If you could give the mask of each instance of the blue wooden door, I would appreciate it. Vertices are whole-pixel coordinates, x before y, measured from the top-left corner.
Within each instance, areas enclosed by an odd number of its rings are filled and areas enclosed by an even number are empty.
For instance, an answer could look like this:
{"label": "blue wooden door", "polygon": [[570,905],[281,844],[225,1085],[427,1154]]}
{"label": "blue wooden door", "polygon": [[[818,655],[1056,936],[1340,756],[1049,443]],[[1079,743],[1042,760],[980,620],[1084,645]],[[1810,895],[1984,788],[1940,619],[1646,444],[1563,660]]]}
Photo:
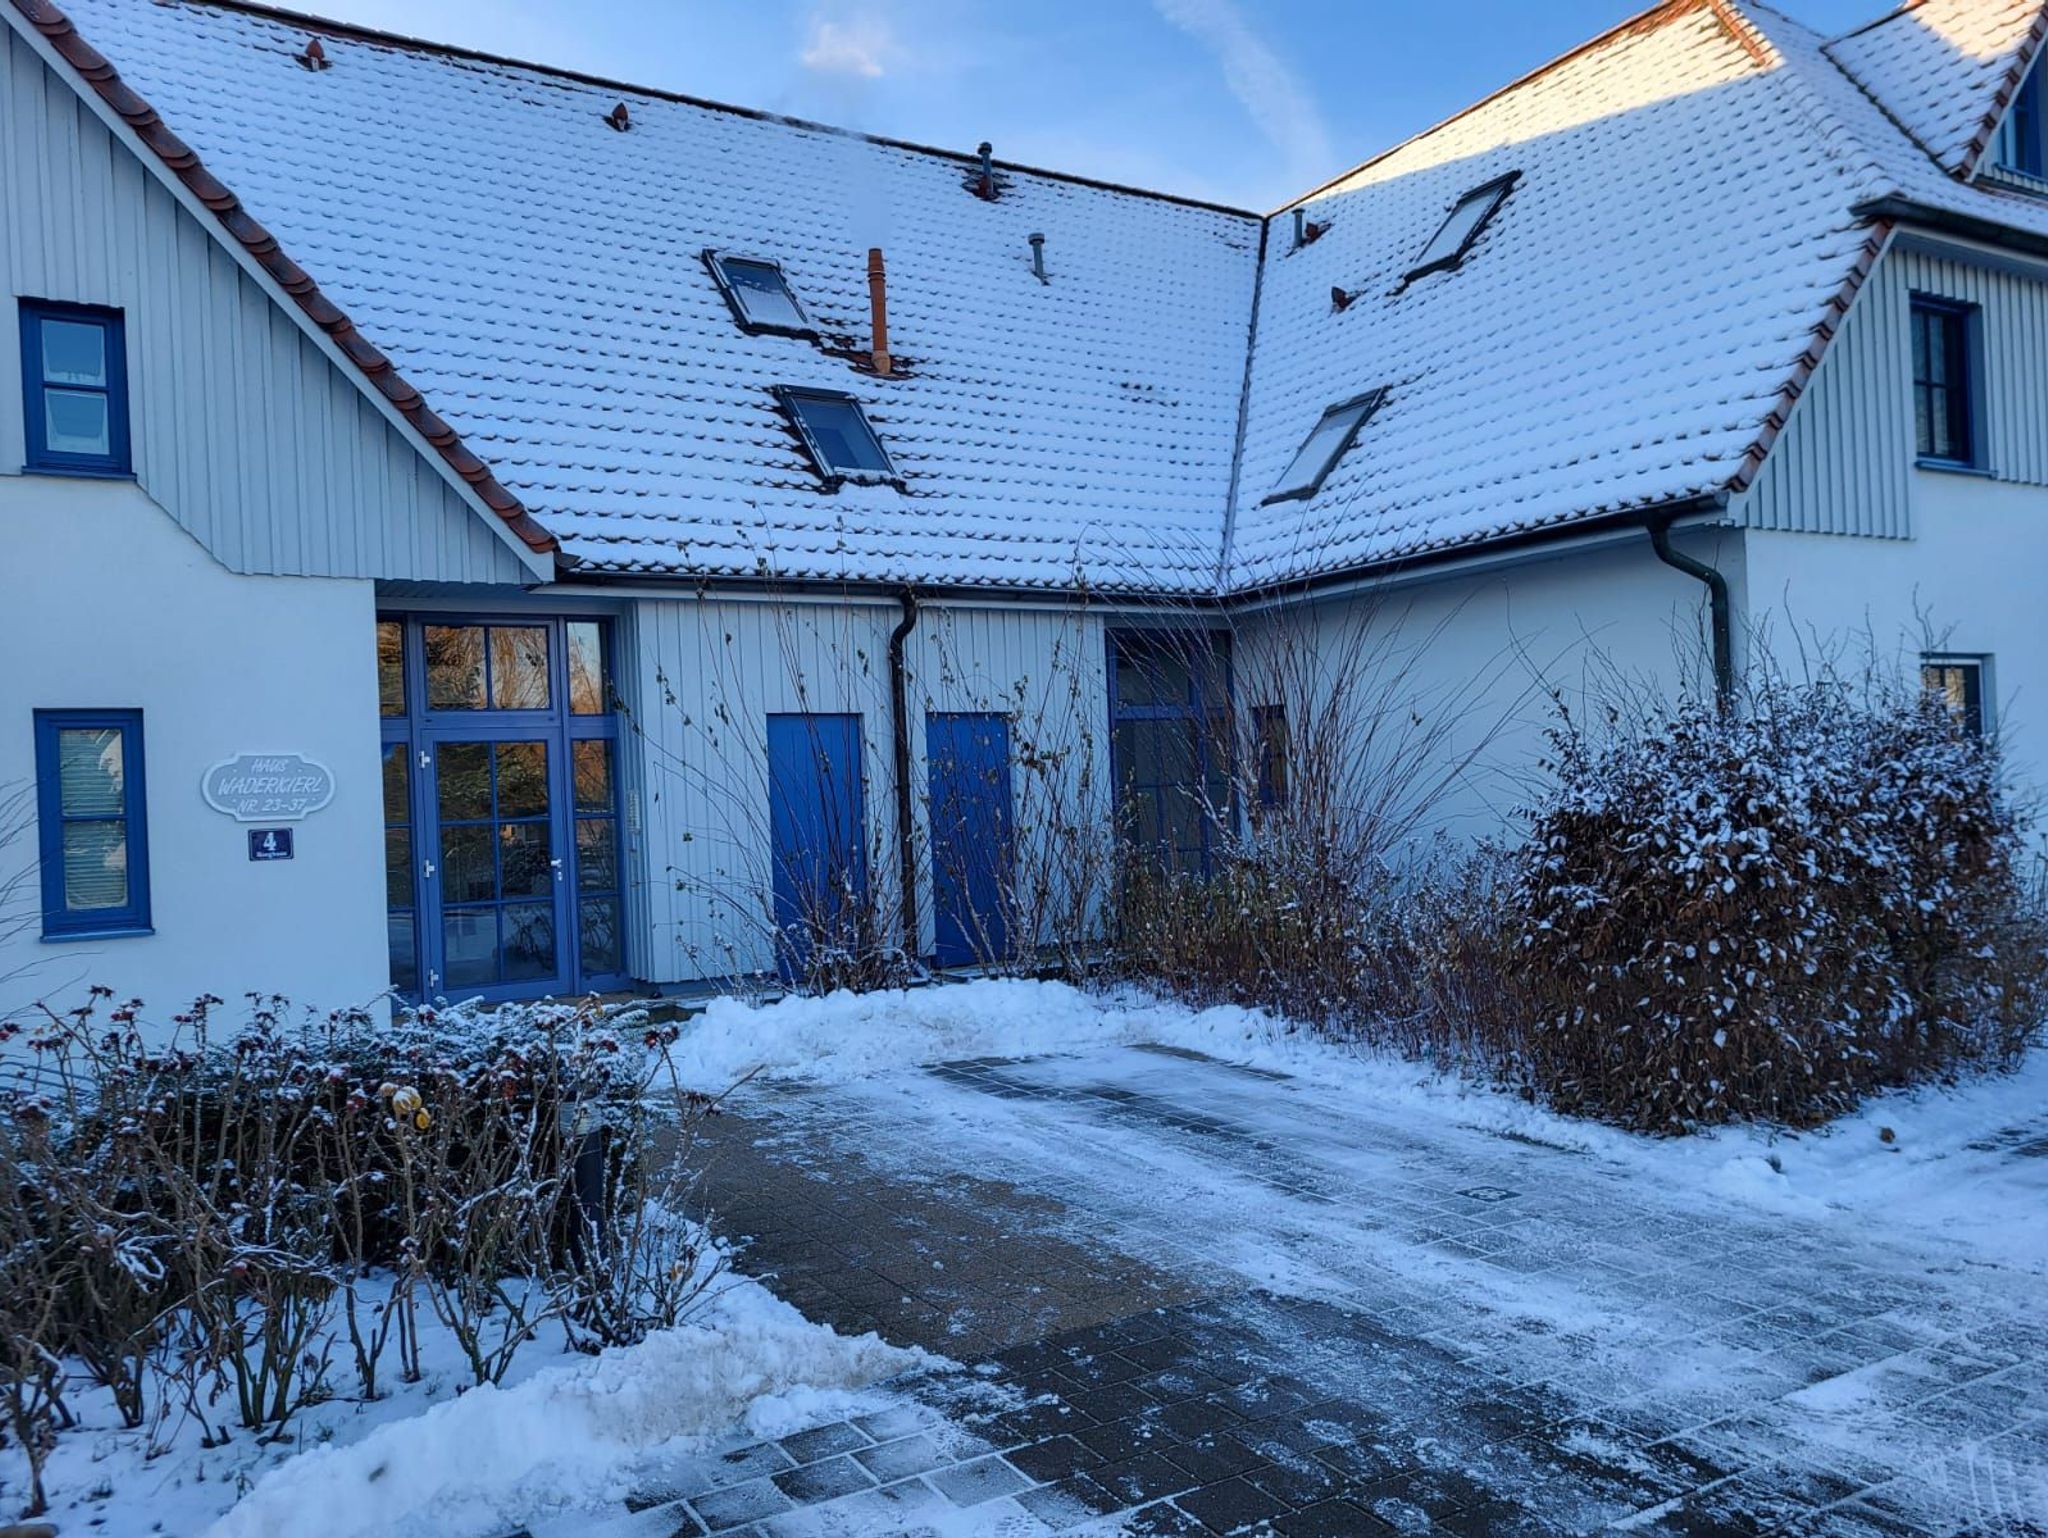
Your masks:
{"label": "blue wooden door", "polygon": [[803,969],[820,945],[855,951],[866,872],[859,714],[771,714],[767,720],[773,913],[779,965],[786,976]]}
{"label": "blue wooden door", "polygon": [[991,713],[929,713],[927,720],[927,750],[936,961],[944,967],[1006,959],[1010,950],[1009,907],[1013,844],[1010,727],[1007,716]]}

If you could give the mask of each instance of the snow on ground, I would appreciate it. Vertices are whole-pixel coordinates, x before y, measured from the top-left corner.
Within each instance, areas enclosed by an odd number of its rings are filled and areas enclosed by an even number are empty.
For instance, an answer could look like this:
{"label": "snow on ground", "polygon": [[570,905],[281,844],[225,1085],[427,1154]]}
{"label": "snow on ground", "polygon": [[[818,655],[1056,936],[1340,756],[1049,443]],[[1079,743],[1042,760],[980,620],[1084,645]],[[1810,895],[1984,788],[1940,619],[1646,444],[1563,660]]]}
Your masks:
{"label": "snow on ground", "polygon": [[[946,1201],[983,1199],[1014,1215],[1026,1253],[1033,1226],[1069,1245],[1104,1246],[1201,1289],[1315,1391],[1371,1405],[1386,1438],[1519,1503],[1549,1498],[1565,1531],[1594,1531],[1632,1509],[1609,1490],[1552,1491],[1542,1459],[1503,1462],[1487,1420],[1464,1420],[1437,1392],[1444,1373],[1476,1368],[1542,1400],[1547,1423],[1620,1428],[1639,1442],[1681,1434],[1766,1496],[1813,1478],[1882,1493],[1918,1532],[2014,1532],[2013,1518],[2048,1511],[2048,1476],[2019,1427],[2038,1392],[2039,1215],[2048,1201],[2048,1160],[2019,1152],[2048,1133],[2042,1069],[1883,1099],[1824,1135],[1737,1129],[1709,1138],[1653,1141],[1550,1116],[1500,1094],[1280,1031],[1253,1014],[1110,1005],[1058,989],[1005,989],[938,1000],[865,1001],[916,1058],[915,1018],[929,1019],[945,1052],[973,1041],[976,998],[992,1003],[980,1040],[1009,1043],[1021,1022],[1036,1020],[1039,1058],[847,1075],[825,1090],[757,1100],[772,1156],[826,1181],[851,1168]],[[1238,1060],[1254,1072],[1118,1044],[1124,1035]],[[1260,1297],[1335,1305],[1332,1316],[1269,1317]],[[790,1027],[830,1037],[830,1000]],[[783,1049],[773,1015],[752,1021],[759,1049]],[[1349,1316],[1393,1334],[1392,1344],[1342,1334]],[[1853,1512],[1815,1532],[1858,1531]]]}
{"label": "snow on ground", "polygon": [[[1567,1149],[1679,1205],[1741,1203],[1760,1218],[1838,1230],[1854,1246],[1886,1232],[2034,1273],[2048,1273],[2048,1224],[2018,1221],[2048,1190],[2048,1160],[2017,1156],[2030,1143],[2048,1150],[2048,1053],[2013,1073],[1884,1097],[1818,1133],[1742,1127],[1688,1140],[1655,1140],[1553,1115],[1510,1094],[1358,1047],[1327,1042],[1242,1008],[1192,1010],[1131,994],[1092,995],[1059,984],[987,981],[897,993],[788,1000],[765,1008],[721,1000],[684,1028],[672,1061],[685,1085],[718,1093],[748,1075],[840,1085],[872,1101],[877,1125],[966,1128],[954,1141],[1001,1174],[1081,1191],[1128,1236],[1178,1250],[1199,1234],[1203,1260],[1282,1292],[1345,1295],[1366,1245],[1353,1208],[1275,1192],[1267,1181],[1188,1167],[1149,1138],[1072,1141],[1028,1102],[994,1101],[903,1070],[938,1061],[1064,1054],[1033,1066],[1042,1085],[1080,1089],[1103,1077],[1105,1048],[1155,1043],[1291,1076],[1284,1093],[1252,1080],[1211,1092],[1218,1114],[1310,1116],[1321,1160],[1355,1189],[1388,1188],[1449,1129],[1474,1129]],[[262,1538],[317,1529],[327,1538],[379,1535],[401,1520],[441,1538],[484,1538],[510,1525],[616,1500],[641,1467],[709,1448],[739,1432],[771,1438],[884,1401],[869,1385],[937,1359],[810,1323],[755,1282],[728,1277],[686,1326],[593,1359],[561,1354],[558,1339],[529,1345],[504,1388],[470,1389],[451,1342],[429,1335],[427,1378],[368,1406],[338,1399],[304,1413],[286,1444],[200,1449],[196,1427],[173,1428],[161,1456],[145,1458],[145,1434],[121,1431],[102,1394],[75,1398],[88,1428],[62,1437],[48,1475],[60,1522],[176,1538]],[[1436,1269],[1425,1281],[1568,1338],[1640,1334],[1637,1324],[1569,1285],[1431,1257],[1404,1241],[1378,1259]],[[1669,1358],[1660,1392],[1721,1392],[1744,1367],[1709,1340]],[[1126,1053],[1127,1092],[1140,1097],[1171,1081],[1169,1060]],[[1284,1150],[1289,1129],[1274,1125],[1264,1135]]]}
{"label": "snow on ground", "polygon": [[[83,1429],[62,1436],[48,1476],[56,1522],[123,1535],[159,1534],[169,1538],[277,1538],[318,1532],[322,1538],[378,1538],[402,1525],[443,1538],[491,1538],[535,1513],[567,1512],[615,1498],[645,1460],[690,1453],[743,1429],[753,1436],[779,1436],[881,1404],[865,1386],[938,1359],[811,1323],[756,1281],[727,1275],[714,1281],[703,1305],[680,1327],[593,1358],[561,1352],[559,1335],[529,1344],[503,1387],[473,1387],[452,1342],[429,1318],[421,1320],[425,1376],[370,1405],[336,1399],[302,1414],[288,1442],[262,1447],[245,1431],[225,1449],[201,1449],[195,1427],[174,1432],[162,1456],[146,1458],[143,1432]],[[119,1425],[102,1393],[75,1400],[89,1427]],[[17,1507],[19,1492],[0,1478],[0,1506]],[[349,1376],[344,1344],[334,1362],[338,1382]]]}
{"label": "snow on ground", "polygon": [[1066,1052],[1144,1041],[1194,1050],[1228,1061],[1289,1073],[1304,1082],[1353,1092],[1373,1104],[1435,1111],[1459,1124],[1529,1138],[1639,1167],[1656,1179],[1786,1215],[1879,1214],[1972,1246],[1998,1261],[2048,1274],[2048,1224],[2014,1224],[2007,1150],[1981,1145],[2032,1124],[2031,1138],[2048,1138],[2048,1052],[2037,1051],[2015,1073],[1974,1075],[1958,1083],[1884,1095],[1822,1129],[1800,1132],[1764,1126],[1732,1127],[1686,1139],[1651,1138],[1545,1111],[1514,1095],[1362,1046],[1332,1042],[1253,1010],[1231,1007],[1194,1010],[1131,992],[1093,995],[1059,983],[990,980],[904,991],[791,999],[765,1006],[721,999],[685,1027],[672,1058],[685,1085],[716,1094],[749,1074],[832,1085],[931,1062]]}

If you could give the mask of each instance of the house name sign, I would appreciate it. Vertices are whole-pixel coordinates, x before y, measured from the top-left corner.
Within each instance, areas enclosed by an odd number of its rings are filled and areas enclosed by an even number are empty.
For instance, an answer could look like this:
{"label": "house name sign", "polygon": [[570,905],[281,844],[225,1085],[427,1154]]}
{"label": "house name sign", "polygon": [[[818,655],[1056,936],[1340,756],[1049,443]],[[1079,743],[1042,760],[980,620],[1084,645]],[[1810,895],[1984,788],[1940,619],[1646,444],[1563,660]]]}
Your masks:
{"label": "house name sign", "polygon": [[296,754],[244,754],[209,767],[202,780],[202,793],[208,805],[240,822],[275,822],[300,820],[330,803],[334,792],[334,777],[327,767]]}

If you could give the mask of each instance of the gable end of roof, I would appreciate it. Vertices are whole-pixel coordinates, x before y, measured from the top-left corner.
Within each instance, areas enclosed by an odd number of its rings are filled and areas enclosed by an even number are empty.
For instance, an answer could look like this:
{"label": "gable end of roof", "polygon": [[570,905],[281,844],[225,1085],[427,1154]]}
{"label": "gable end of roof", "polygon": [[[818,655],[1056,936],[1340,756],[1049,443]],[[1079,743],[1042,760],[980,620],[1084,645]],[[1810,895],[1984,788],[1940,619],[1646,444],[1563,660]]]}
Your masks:
{"label": "gable end of roof", "polygon": [[2044,5],[2037,13],[1968,145],[1957,176],[1967,181],[1976,177],[1999,128],[2040,53],[2044,38],[2048,38],[2048,5]]}
{"label": "gable end of roof", "polygon": [[11,0],[15,8],[219,222],[220,226],[333,342],[377,394],[390,403],[492,512],[533,552],[560,556],[557,542],[450,425],[437,414],[384,353],[358,331],[349,317],[281,247],[273,235],[243,207],[239,199],[165,123],[151,104],[123,81],[111,63],[85,40],[69,17],[50,0]]}

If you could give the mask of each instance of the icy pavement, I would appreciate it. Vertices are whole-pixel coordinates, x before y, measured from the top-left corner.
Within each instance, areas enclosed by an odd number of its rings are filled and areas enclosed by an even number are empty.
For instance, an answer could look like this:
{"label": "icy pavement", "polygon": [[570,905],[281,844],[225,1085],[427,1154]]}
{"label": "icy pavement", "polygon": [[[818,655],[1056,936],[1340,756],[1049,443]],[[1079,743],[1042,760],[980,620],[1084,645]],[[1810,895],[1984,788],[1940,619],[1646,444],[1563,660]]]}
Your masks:
{"label": "icy pavement", "polygon": [[[1453,1106],[1386,1099],[1164,1048],[1109,1046],[1061,1056],[965,1061],[822,1086],[754,1086],[720,1123],[709,1198],[751,1267],[811,1317],[950,1354],[967,1370],[898,1380],[894,1408],[679,1463],[634,1498],[635,1515],[572,1530],[646,1538],[724,1530],[752,1538],[908,1533],[1028,1535],[1073,1529],[1150,1534],[1786,1534],[1809,1538],[2048,1534],[2048,1284],[2036,1270],[1865,1209],[1797,1209],[1777,1215],[1656,1174],[1659,1167],[1461,1123]],[[1994,1136],[1956,1178],[1982,1182],[2014,1226],[2048,1224],[2048,1159],[2029,1157],[2047,1118]]]}

